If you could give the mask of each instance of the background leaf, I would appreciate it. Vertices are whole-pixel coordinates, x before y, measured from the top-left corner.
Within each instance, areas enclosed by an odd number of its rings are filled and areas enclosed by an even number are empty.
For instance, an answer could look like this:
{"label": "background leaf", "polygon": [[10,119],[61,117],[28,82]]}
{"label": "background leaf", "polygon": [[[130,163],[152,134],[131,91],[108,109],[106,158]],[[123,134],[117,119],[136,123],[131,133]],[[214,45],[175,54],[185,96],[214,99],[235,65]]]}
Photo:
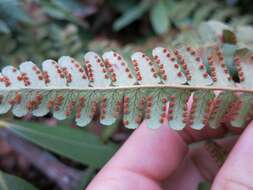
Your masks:
{"label": "background leaf", "polygon": [[3,190],[36,190],[36,188],[35,187],[24,180],[18,177],[4,173],[5,172],[0,171],[0,189]]}
{"label": "background leaf", "polygon": [[95,176],[96,172],[96,170],[92,168],[87,168],[81,178],[80,184],[79,184],[73,189],[76,190],[82,190],[87,186],[91,179]]}
{"label": "background leaf", "polygon": [[198,190],[210,190],[211,189],[211,185],[210,182],[204,181],[205,182],[200,182],[198,186]]}
{"label": "background leaf", "polygon": [[114,31],[118,31],[125,27],[134,21],[140,18],[148,9],[150,5],[148,2],[144,1],[139,4],[133,7],[126,12],[119,18],[115,21],[113,25],[113,29]]}
{"label": "background leaf", "polygon": [[111,157],[116,150],[116,146],[110,142],[106,145],[102,144],[99,140],[99,138],[81,129],[74,129],[63,126],[55,127],[50,127],[44,124],[39,124],[31,122],[24,122],[18,121],[18,125],[14,124],[9,124],[5,127],[7,127],[16,134],[42,147],[64,156],[80,162],[81,163],[89,165],[96,168],[103,166]]}
{"label": "background leaf", "polygon": [[151,10],[150,14],[150,18],[152,26],[154,30],[157,34],[162,34],[168,31],[169,29],[169,25],[170,25],[168,17],[168,12],[166,8],[166,6],[164,0],[161,0],[157,2]]}
{"label": "background leaf", "polygon": [[10,32],[9,28],[5,22],[1,20],[0,21],[0,32],[8,34]]}
{"label": "background leaf", "polygon": [[15,19],[22,22],[30,24],[32,23],[32,20],[25,11],[21,7],[21,1],[13,0],[7,0],[5,1],[0,1],[0,8],[1,14],[2,14],[13,19]]}

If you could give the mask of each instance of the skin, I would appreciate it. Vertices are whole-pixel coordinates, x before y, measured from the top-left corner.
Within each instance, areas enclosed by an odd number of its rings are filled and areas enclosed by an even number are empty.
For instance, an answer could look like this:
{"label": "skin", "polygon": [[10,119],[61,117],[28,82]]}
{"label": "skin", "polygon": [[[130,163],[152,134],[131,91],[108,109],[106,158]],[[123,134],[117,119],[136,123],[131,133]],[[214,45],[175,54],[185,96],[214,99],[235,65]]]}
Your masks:
{"label": "skin", "polygon": [[[128,190],[132,189],[137,190],[186,190],[196,190],[199,182],[206,180],[213,180],[212,190],[253,190],[253,166],[252,162],[253,150],[253,121],[246,127],[244,131],[225,126],[220,127],[216,129],[205,128],[200,131],[193,130],[188,128],[180,132],[174,131],[168,127],[168,124],[164,124],[160,129],[153,130],[146,127],[145,120],[138,129],[133,132],[133,133],[120,149],[98,174],[89,185],[86,190]],[[204,147],[189,149],[191,143],[209,138],[222,137],[229,132],[238,134],[242,133],[239,137],[235,135],[231,137],[225,137],[217,142],[230,152],[225,162],[221,168],[218,167],[216,162],[208,153]]]}

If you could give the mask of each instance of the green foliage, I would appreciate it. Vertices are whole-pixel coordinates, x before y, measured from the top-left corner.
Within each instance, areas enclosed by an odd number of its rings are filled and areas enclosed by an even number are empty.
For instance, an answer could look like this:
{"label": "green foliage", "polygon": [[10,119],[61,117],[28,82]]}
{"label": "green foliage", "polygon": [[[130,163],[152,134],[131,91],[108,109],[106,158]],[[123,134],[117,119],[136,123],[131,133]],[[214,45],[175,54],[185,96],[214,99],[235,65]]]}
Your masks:
{"label": "green foliage", "polygon": [[[0,57],[0,61],[2,66],[7,64],[11,62],[15,64],[23,60],[29,59],[35,61],[33,62],[39,63],[44,60],[44,56],[54,58],[60,56],[60,55],[71,54],[74,56],[78,57],[80,52],[83,47],[83,45],[78,35],[77,36],[78,30],[74,25],[69,25],[63,28],[58,26],[54,24],[50,24],[48,25],[44,25],[41,27],[36,28],[36,30],[30,31],[32,33],[27,32],[19,31],[20,35],[17,40],[12,40],[10,36],[6,36],[0,37],[1,43],[6,43],[7,45],[0,48],[3,53]],[[30,36],[34,32],[33,40]]]}
{"label": "green foliage", "polygon": [[[0,9],[2,13],[0,17],[0,29],[3,33],[0,37],[0,42],[6,46],[0,46],[0,53],[1,51],[0,60],[1,66],[11,63],[16,64],[22,60],[29,59],[39,63],[46,57],[55,58],[65,54],[69,54],[78,57],[82,50],[85,49],[85,45],[82,41],[86,42],[87,35],[79,35],[79,28],[83,30],[87,28],[86,23],[73,14],[78,10],[86,8],[76,1],[67,1],[68,3],[61,1],[53,1],[53,4],[48,1],[38,1],[32,0],[31,3],[26,3],[22,1],[4,1],[0,2]],[[57,18],[49,14],[50,11],[63,16],[61,18]],[[26,12],[30,11],[29,16]]]}
{"label": "green foliage", "polygon": [[18,177],[11,175],[9,175],[1,171],[0,172],[0,189],[3,190],[36,190],[36,188],[35,187],[24,180]]}
{"label": "green foliage", "polygon": [[32,19],[30,18],[26,12],[22,7],[22,2],[17,0],[1,0],[0,3],[0,8],[1,14],[0,18],[5,25],[5,27],[9,30],[13,27],[16,22],[21,22],[26,24],[30,24],[32,23]]}
{"label": "green foliage", "polygon": [[55,1],[45,0],[43,1],[38,1],[38,4],[41,5],[46,14],[55,19],[64,20],[70,21],[70,22],[78,25],[86,29],[87,27],[87,23],[76,16],[75,17],[75,12],[78,12],[86,8],[85,6],[77,1],[69,0],[61,0]]}
{"label": "green foliage", "polygon": [[211,189],[211,185],[210,182],[203,181],[205,182],[201,182],[198,187],[198,190],[210,190]]}
{"label": "green foliage", "polygon": [[[227,5],[223,2],[217,1],[199,0],[191,1],[183,0],[179,1],[173,0],[162,0],[151,2],[147,0],[142,0],[139,4],[136,1],[134,5],[132,2],[130,7],[125,11],[123,11],[123,15],[118,18],[114,23],[113,28],[116,31],[120,30],[126,27],[134,21],[139,20],[145,17],[145,12],[150,12],[150,21],[154,30],[156,34],[160,35],[170,30],[171,23],[177,28],[182,30],[193,28],[197,26],[202,22],[206,20],[214,20],[225,21],[229,20],[230,24],[237,25],[249,24],[252,20],[252,16],[248,15],[239,15],[239,10],[235,7]],[[120,4],[122,1],[117,2]],[[117,8],[117,3],[115,5]]]}
{"label": "green foliage", "polygon": [[133,7],[125,12],[124,13],[121,17],[116,20],[113,26],[113,29],[116,31],[120,30],[125,27],[127,26],[134,21],[138,19],[147,11],[150,6],[150,3],[147,1],[142,1],[141,3]]}
{"label": "green foliage", "polygon": [[3,126],[8,128],[17,135],[22,137],[44,148],[71,159],[90,166],[94,168],[98,168],[104,165],[111,157],[116,150],[116,146],[111,143],[105,145],[100,142],[98,137],[92,134],[80,129],[74,129],[67,127],[63,126],[55,127],[51,127],[44,124],[40,124],[29,122],[24,122],[18,121],[17,124],[4,123]]}
{"label": "green foliage", "polygon": [[169,30],[169,28],[170,22],[168,18],[167,20],[168,14],[168,10],[166,8],[166,2],[164,0],[160,0],[159,2],[155,4],[155,6],[151,9],[150,16],[150,20],[152,25],[154,29],[157,34],[163,34]]}
{"label": "green foliage", "polygon": [[91,168],[87,168],[89,169],[86,169],[83,175],[82,175],[80,184],[76,184],[78,185],[73,189],[76,190],[82,190],[87,186],[90,181],[94,176],[95,174],[95,169]]}

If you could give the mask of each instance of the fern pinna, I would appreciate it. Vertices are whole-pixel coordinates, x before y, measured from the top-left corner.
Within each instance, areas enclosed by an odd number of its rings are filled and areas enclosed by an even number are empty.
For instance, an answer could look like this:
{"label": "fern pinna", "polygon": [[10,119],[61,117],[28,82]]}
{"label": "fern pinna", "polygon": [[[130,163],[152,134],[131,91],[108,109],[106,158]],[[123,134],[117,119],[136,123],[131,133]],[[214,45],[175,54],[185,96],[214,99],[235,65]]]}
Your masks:
{"label": "fern pinna", "polygon": [[[136,128],[145,119],[149,128],[156,128],[167,120],[170,127],[181,131],[185,126],[195,129],[201,129],[205,126],[216,128],[221,122],[228,121],[235,127],[242,127],[253,117],[253,97],[252,93],[253,83],[253,57],[248,50],[238,51],[234,56],[234,66],[237,71],[239,80],[231,76],[224,59],[223,53],[219,45],[195,50],[190,47],[184,47],[172,50],[160,47],[153,49],[153,59],[140,52],[135,52],[131,57],[131,62],[126,62],[124,58],[114,51],[105,52],[101,57],[93,52],[86,53],[82,64],[70,57],[66,56],[61,57],[57,62],[53,60],[45,60],[42,64],[42,70],[32,62],[23,62],[18,69],[12,66],[3,67],[0,77],[0,93],[1,100],[0,113],[7,113],[12,107],[12,113],[19,118],[30,112],[36,116],[42,116],[51,111],[54,117],[61,120],[74,116],[78,126],[87,126],[98,112],[101,125],[110,125],[121,119],[127,128]],[[191,107],[186,105],[191,101]]]}

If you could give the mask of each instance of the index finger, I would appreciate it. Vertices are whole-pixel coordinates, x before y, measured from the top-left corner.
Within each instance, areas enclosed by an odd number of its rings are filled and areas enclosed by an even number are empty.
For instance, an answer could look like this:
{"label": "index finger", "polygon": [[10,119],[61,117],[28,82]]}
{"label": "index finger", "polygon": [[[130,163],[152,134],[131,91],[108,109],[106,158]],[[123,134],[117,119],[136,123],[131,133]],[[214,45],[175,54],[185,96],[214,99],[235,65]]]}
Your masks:
{"label": "index finger", "polygon": [[93,190],[108,189],[112,190],[116,189],[125,190],[131,189],[140,190],[144,189],[147,190],[156,190],[160,189],[160,182],[164,180],[175,171],[183,159],[187,152],[187,146],[179,135],[165,124],[156,130],[147,128],[145,120],[141,125],[129,138],[122,147],[116,154],[100,172],[88,187],[87,190]]}

